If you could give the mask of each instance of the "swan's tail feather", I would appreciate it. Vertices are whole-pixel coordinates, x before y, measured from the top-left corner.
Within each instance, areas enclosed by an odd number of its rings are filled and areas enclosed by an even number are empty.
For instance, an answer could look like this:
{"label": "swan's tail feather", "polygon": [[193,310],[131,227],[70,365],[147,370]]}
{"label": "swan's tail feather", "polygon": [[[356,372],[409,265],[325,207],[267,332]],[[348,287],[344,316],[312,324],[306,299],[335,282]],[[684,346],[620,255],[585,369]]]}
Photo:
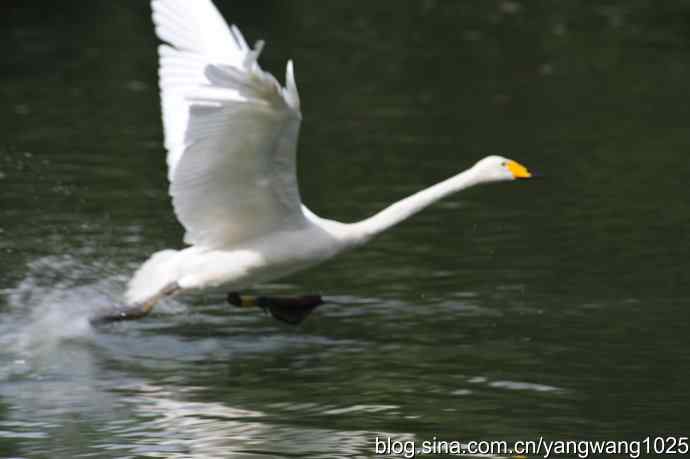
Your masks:
{"label": "swan's tail feather", "polygon": [[129,283],[125,298],[127,304],[133,304],[142,303],[155,296],[168,285],[177,281],[178,273],[178,269],[177,256],[180,252],[176,250],[164,250],[156,253],[149,258],[135,273]]}

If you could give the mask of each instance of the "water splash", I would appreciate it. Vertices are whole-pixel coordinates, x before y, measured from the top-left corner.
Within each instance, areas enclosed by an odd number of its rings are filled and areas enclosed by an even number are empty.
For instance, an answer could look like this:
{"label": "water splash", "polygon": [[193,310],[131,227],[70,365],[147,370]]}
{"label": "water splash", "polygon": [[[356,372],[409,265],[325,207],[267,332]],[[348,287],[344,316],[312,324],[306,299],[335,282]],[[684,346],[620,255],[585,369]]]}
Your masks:
{"label": "water splash", "polygon": [[6,291],[5,306],[0,323],[0,360],[7,363],[0,368],[0,379],[5,379],[14,374],[25,373],[38,365],[52,367],[51,362],[59,361],[60,345],[71,342],[93,340],[93,331],[87,319],[97,310],[106,308],[117,302],[126,282],[126,276],[113,273],[113,268],[105,265],[89,265],[73,255],[41,257],[29,263],[26,275],[15,288]]}

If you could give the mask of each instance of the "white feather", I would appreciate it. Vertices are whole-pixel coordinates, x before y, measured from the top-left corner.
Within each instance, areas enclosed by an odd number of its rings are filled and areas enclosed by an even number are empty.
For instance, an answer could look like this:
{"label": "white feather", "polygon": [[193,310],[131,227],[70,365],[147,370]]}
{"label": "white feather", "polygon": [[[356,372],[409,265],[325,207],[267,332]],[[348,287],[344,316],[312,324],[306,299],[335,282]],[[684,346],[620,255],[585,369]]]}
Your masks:
{"label": "white feather", "polygon": [[187,231],[185,238],[186,243],[215,248],[233,246],[245,240],[264,236],[281,227],[298,227],[304,223],[295,172],[295,153],[300,121],[299,105],[294,78],[289,82],[288,89],[283,90],[272,76],[262,71],[257,63],[262,46],[261,41],[252,51],[237,27],[228,27],[209,0],[153,0],[153,19],[159,37],[171,44],[160,46],[160,82],[171,192],[176,213]]}
{"label": "white feather", "polygon": [[181,252],[174,250],[162,250],[152,255],[135,273],[129,283],[125,299],[129,303],[133,303],[143,301],[154,296],[167,285],[176,280],[177,269],[174,269],[176,256]]}

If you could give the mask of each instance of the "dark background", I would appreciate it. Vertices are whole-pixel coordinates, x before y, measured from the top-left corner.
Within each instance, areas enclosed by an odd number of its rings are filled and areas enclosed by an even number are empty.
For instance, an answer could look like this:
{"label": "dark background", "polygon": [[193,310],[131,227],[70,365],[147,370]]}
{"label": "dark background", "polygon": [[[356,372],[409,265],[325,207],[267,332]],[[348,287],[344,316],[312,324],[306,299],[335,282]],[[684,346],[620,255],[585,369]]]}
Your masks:
{"label": "dark background", "polygon": [[503,154],[545,174],[543,181],[475,188],[440,203],[364,248],[309,272],[258,289],[263,292],[321,292],[341,303],[323,307],[299,329],[283,326],[258,313],[241,314],[225,306],[221,292],[178,299],[163,305],[148,321],[94,331],[82,323],[80,311],[117,301],[131,272],[154,250],[180,247],[182,234],[168,200],[156,78],[156,41],[147,2],[102,1],[3,2],[0,11],[0,313],[0,455],[19,457],[256,457],[357,457],[373,455],[371,440],[380,431],[406,439],[531,439],[540,434],[552,439],[639,438],[656,433],[687,433],[689,359],[688,302],[690,296],[687,180],[690,139],[690,1],[399,2],[217,1],[220,10],[251,40],[267,40],[261,63],[283,81],[285,60],[294,58],[304,117],[299,157],[301,191],[307,205],[322,216],[349,221],[366,217],[391,202],[468,167],[487,154]]}

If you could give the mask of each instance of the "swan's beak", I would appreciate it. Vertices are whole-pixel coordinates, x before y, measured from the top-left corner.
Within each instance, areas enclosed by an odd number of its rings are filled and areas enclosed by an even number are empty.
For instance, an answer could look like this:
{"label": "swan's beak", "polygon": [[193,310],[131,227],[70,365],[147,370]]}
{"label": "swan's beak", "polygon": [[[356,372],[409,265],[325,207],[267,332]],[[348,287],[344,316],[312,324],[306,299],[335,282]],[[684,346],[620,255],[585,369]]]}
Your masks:
{"label": "swan's beak", "polygon": [[512,174],[515,179],[523,179],[532,178],[533,174],[528,171],[526,167],[519,163],[511,160],[507,162],[507,167]]}

